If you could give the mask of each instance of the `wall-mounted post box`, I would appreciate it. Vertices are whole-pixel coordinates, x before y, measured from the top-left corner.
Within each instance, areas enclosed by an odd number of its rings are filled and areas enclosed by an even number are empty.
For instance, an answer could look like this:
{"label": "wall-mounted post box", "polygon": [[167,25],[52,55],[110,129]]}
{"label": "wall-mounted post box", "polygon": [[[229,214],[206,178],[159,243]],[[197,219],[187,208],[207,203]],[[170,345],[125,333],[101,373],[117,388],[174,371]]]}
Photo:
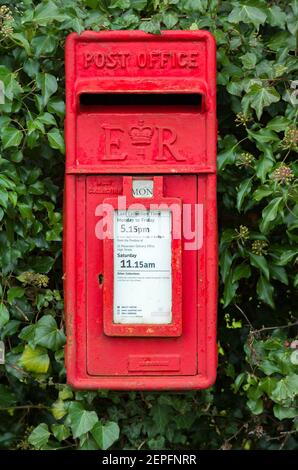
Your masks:
{"label": "wall-mounted post box", "polygon": [[78,389],[189,389],[206,388],[214,382],[216,374],[217,238],[216,209],[216,90],[215,43],[211,34],[205,31],[170,31],[154,36],[137,30],[72,34],[67,38],[66,55],[66,173],[64,219],[64,253],[67,338],[66,359],[68,382]]}

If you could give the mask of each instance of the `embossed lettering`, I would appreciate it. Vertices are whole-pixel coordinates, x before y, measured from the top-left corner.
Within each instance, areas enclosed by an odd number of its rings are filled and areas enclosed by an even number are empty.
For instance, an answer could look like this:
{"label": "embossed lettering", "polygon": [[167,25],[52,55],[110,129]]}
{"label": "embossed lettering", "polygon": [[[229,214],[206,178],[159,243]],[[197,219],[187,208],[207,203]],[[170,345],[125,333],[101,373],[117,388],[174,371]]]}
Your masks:
{"label": "embossed lettering", "polygon": [[124,130],[122,128],[113,126],[106,125],[102,125],[103,130],[104,128],[105,134],[105,153],[103,159],[104,160],[125,160],[127,157],[127,153],[113,153],[113,149],[115,150],[119,150],[120,148],[121,143],[120,138],[114,137],[112,137],[112,133],[117,132],[124,133]]}
{"label": "embossed lettering", "polygon": [[[166,161],[172,158],[177,161],[185,161],[186,157],[176,148],[177,134],[176,130],[170,127],[160,126],[155,127],[145,124],[143,120],[139,120],[137,124],[129,126],[127,130],[117,125],[113,125],[103,124],[102,127],[104,131],[104,150],[102,160],[117,161],[127,159],[128,153],[120,151],[125,148],[125,142],[127,145],[127,136],[130,141],[129,154],[136,155],[146,159],[146,153],[150,155],[154,160],[161,161]],[[152,143],[157,151],[157,155],[152,154]]]}
{"label": "embossed lettering", "polygon": [[84,52],[83,58],[84,68],[88,68],[92,66],[101,69],[105,68],[110,69],[125,69],[129,67],[137,67],[142,69],[146,68],[151,69],[160,69],[171,68],[190,69],[199,67],[198,58],[200,54],[196,51],[169,51],[153,50],[151,51],[141,52],[134,54],[125,51],[119,52],[107,52],[101,51],[92,53],[90,52]]}
{"label": "embossed lettering", "polygon": [[189,66],[190,68],[194,68],[198,67],[198,61],[197,63],[198,56],[198,52],[191,52],[190,55],[190,61]]}
{"label": "embossed lettering", "polygon": [[92,54],[88,52],[84,54],[84,66],[85,68],[89,68],[92,62],[93,54]]}
{"label": "embossed lettering", "polygon": [[178,63],[180,67],[184,67],[187,66],[187,54],[182,52],[177,54],[178,62]]}
{"label": "embossed lettering", "polygon": [[138,67],[142,68],[146,67],[147,63],[147,57],[145,53],[141,53],[136,56],[136,63]]}
{"label": "embossed lettering", "polygon": [[128,64],[128,59],[130,55],[128,52],[123,52],[109,53],[99,52],[93,53],[86,52],[84,55],[84,68],[88,68],[92,65],[100,69],[105,67],[113,69],[116,68],[126,68]]}
{"label": "embossed lettering", "polygon": [[161,55],[160,66],[161,68],[165,68],[165,67],[168,63],[171,56],[171,54],[167,52],[162,52]]}
{"label": "embossed lettering", "polygon": [[105,58],[103,54],[99,53],[95,55],[94,56],[94,62],[97,68],[102,68],[105,64]]}
{"label": "embossed lettering", "polygon": [[185,158],[177,154],[174,149],[172,145],[176,142],[177,136],[176,131],[167,127],[156,127],[158,134],[158,154],[155,160],[164,161],[168,160],[166,153],[170,154],[172,158],[173,158],[177,161],[184,161]]}

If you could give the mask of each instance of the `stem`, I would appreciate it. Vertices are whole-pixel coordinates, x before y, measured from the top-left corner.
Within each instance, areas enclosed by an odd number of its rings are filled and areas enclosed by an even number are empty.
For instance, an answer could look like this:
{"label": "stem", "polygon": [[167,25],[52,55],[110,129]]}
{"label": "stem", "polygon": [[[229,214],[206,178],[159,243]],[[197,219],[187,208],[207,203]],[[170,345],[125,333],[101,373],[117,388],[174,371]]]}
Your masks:
{"label": "stem", "polygon": [[271,327],[264,327],[260,329],[255,329],[247,316],[244,312],[238,305],[234,303],[233,305],[237,308],[244,317],[246,320],[251,330],[251,333],[254,334],[259,333],[265,331],[277,329],[281,329],[290,328],[296,326],[298,326],[298,320],[293,323],[288,324],[279,326],[280,325],[278,325]]}
{"label": "stem", "polygon": [[289,328],[294,326],[298,326],[298,319],[296,322],[285,325],[269,327],[264,327],[260,329],[252,331],[254,332],[252,333],[256,333],[268,330],[281,329]]}
{"label": "stem", "polygon": [[33,405],[27,404],[29,405],[24,405],[5,407],[0,407],[0,411],[7,411],[12,409],[16,410],[21,409],[27,409],[25,410],[34,409],[49,409],[49,407],[42,404]]}
{"label": "stem", "polygon": [[253,326],[252,324],[245,313],[244,312],[237,304],[234,304],[234,305],[240,312],[244,317],[248,323],[251,329],[253,330]]}

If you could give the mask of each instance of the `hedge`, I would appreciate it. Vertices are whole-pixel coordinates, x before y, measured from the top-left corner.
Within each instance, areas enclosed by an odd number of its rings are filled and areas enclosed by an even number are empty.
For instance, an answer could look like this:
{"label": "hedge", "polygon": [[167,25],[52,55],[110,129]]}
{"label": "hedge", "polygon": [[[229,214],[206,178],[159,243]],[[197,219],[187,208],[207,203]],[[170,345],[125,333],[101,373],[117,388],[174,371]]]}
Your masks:
{"label": "hedge", "polygon": [[[5,363],[0,366],[0,447],[14,449],[297,449],[298,412],[297,399],[298,388],[297,313],[298,210],[297,119],[297,30],[298,2],[282,0],[216,1],[212,0],[75,0],[9,1],[7,6],[0,0],[0,156],[0,254],[1,276],[0,337],[6,348]],[[217,42],[219,135],[218,140],[218,201],[220,233],[220,278],[218,336],[219,356],[218,379],[210,390],[180,393],[164,392],[75,392],[66,383],[63,357],[64,331],[61,253],[64,156],[63,124],[64,120],[64,42],[68,32],[85,30],[138,29],[157,35],[161,29],[208,29],[214,34]]]}

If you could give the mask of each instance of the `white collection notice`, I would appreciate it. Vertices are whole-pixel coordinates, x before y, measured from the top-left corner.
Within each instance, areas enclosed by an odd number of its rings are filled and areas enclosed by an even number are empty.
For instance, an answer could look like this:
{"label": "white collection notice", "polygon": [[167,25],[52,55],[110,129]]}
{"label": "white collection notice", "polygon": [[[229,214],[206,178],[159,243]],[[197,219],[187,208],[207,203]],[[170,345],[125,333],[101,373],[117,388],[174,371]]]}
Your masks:
{"label": "white collection notice", "polygon": [[172,289],[171,252],[171,210],[139,210],[133,211],[120,210],[114,212],[114,323],[130,324],[169,324],[172,320]]}

